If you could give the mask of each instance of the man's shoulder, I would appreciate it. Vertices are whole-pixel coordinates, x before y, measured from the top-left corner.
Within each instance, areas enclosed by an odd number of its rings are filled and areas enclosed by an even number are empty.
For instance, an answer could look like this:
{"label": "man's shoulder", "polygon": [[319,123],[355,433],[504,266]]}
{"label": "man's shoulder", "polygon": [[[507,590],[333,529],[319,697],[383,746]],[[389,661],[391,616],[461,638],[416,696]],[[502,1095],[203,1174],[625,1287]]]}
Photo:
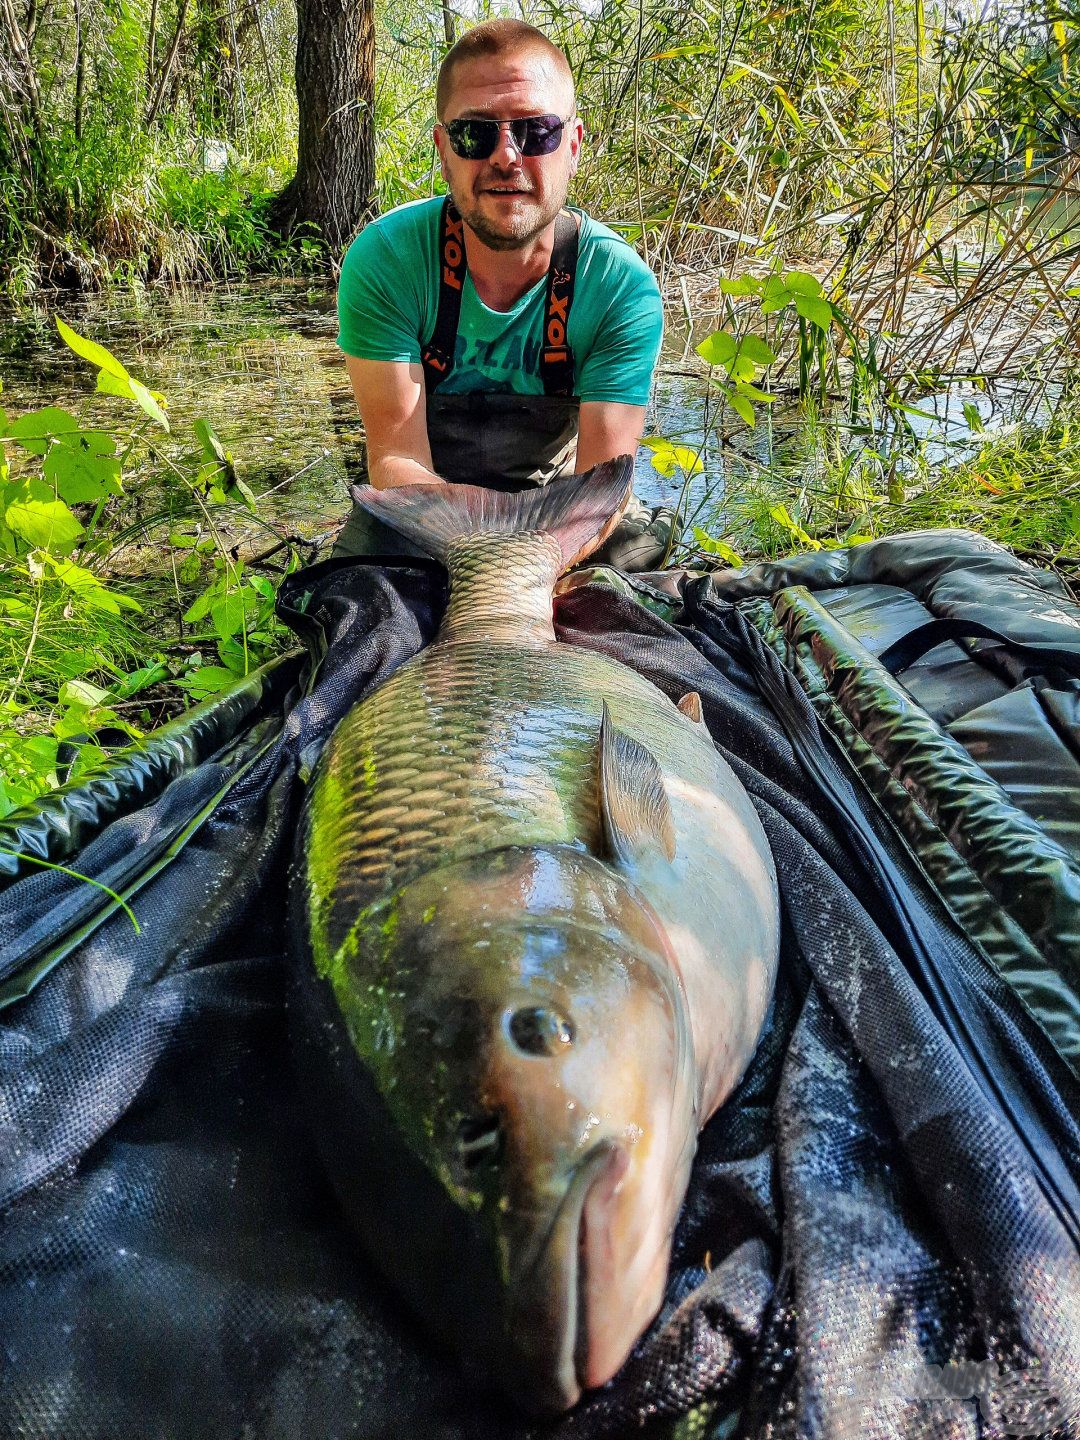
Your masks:
{"label": "man's shoulder", "polygon": [[627,240],[613,229],[596,220],[583,211],[577,210],[581,217],[579,255],[584,274],[590,278],[594,272],[604,285],[638,292],[649,291],[660,293],[652,270]]}
{"label": "man's shoulder", "polygon": [[401,259],[418,249],[423,250],[436,243],[442,196],[413,201],[397,206],[367,223],[351,244],[345,258],[346,265],[371,256],[374,251]]}

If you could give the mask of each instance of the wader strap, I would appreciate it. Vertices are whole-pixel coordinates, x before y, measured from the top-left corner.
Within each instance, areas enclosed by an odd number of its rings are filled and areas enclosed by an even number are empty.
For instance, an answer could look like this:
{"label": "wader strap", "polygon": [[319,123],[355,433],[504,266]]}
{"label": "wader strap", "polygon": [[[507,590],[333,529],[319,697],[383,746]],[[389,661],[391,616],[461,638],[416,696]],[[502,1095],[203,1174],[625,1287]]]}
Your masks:
{"label": "wader strap", "polygon": [[574,362],[567,338],[570,308],[573,300],[579,238],[577,218],[564,209],[556,218],[553,251],[548,275],[543,338],[539,367],[546,395],[572,395],[574,391]]}
{"label": "wader strap", "polygon": [[458,327],[462,290],[466,274],[466,259],[462,219],[448,196],[443,205],[440,226],[440,276],[438,310],[434,330],[421,355],[427,394],[431,395],[452,368]]}
{"label": "wader strap", "polygon": [[[539,358],[539,373],[547,395],[568,396],[574,393],[574,361],[566,336],[575,280],[579,237],[577,218],[564,209],[556,219],[555,235],[547,282],[542,351]],[[434,330],[421,354],[427,394],[431,395],[453,367],[463,284],[467,273],[463,221],[449,198],[444,201],[440,225],[440,275],[438,308]]]}

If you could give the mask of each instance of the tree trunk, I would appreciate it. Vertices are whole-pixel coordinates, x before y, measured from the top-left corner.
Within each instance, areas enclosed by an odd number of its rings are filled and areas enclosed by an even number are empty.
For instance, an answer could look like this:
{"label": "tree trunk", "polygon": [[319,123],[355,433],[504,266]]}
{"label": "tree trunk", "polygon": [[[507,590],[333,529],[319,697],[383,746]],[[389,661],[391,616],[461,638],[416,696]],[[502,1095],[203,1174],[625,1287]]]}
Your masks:
{"label": "tree trunk", "polygon": [[296,82],[299,116],[298,162],[295,176],[277,198],[271,212],[275,225],[286,235],[305,221],[315,226],[329,249],[339,255],[374,209],[374,142],[373,119],[375,41],[373,0],[297,0],[297,39]]}

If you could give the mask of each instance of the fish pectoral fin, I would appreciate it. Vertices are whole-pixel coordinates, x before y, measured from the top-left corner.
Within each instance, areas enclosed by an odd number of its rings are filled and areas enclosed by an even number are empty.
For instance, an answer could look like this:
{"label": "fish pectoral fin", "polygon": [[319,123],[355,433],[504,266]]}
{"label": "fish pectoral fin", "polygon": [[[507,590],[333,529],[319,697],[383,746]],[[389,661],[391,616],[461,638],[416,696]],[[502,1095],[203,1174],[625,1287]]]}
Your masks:
{"label": "fish pectoral fin", "polygon": [[674,858],[676,849],[674,820],[659,764],[650,749],[615,728],[606,700],[603,705],[599,744],[599,799],[604,839],[611,857],[624,864],[639,860],[651,849],[658,849],[670,863]]}
{"label": "fish pectoral fin", "polygon": [[677,703],[678,710],[696,724],[705,724],[702,705],[699,693],[695,691],[690,691],[683,695]]}

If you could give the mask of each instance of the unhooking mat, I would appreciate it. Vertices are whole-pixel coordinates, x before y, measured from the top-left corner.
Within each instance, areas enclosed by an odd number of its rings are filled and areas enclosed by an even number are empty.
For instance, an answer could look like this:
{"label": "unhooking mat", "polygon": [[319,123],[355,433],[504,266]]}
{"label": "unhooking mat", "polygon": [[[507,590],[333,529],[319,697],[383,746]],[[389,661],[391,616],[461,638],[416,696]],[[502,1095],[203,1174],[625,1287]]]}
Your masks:
{"label": "unhooking mat", "polygon": [[121,756],[109,771],[0,824],[0,846],[65,866],[125,896],[141,928],[106,893],[67,873],[0,856],[0,1269],[0,1437],[112,1440],[120,1436],[247,1440],[634,1436],[976,1436],[1080,1434],[1080,1128],[1076,783],[1080,615],[1053,582],[970,536],[907,536],[786,565],[687,580],[677,603],[646,580],[632,597],[595,584],[566,593],[556,607],[560,637],[633,664],[674,697],[697,688],[712,736],[751,794],[776,855],[784,920],[779,986],[762,1046],[736,1095],[705,1129],[678,1229],[665,1308],[616,1379],[555,1425],[529,1428],[500,1399],[471,1392],[356,1252],[317,1161],[290,1066],[284,1005],[286,865],[303,788],[323,742],[350,705],[431,637],[446,596],[434,567],[323,566],[289,581],[282,608],[309,647]]}

